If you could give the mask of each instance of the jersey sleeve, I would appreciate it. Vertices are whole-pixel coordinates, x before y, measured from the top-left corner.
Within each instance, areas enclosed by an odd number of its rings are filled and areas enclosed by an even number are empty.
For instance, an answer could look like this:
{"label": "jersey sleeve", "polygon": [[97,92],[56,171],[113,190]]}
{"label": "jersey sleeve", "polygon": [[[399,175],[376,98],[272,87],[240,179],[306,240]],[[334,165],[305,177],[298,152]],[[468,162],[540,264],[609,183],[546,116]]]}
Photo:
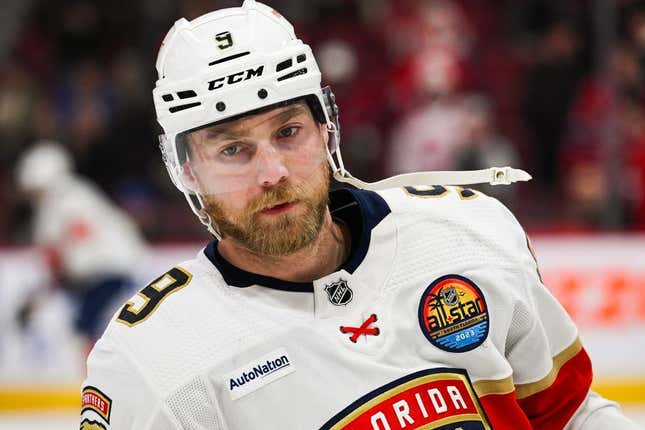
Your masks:
{"label": "jersey sleeve", "polygon": [[118,346],[110,338],[103,337],[96,344],[88,358],[87,365],[87,377],[82,386],[81,399],[81,430],[108,430],[112,429],[127,430],[146,430],[151,429],[168,430],[180,428],[166,412],[163,403],[158,400],[155,393],[143,378],[143,374]]}
{"label": "jersey sleeve", "polygon": [[[521,300],[516,301],[512,310],[511,324],[506,338],[505,355],[513,370],[513,380],[517,402],[531,423],[533,428],[545,430],[608,428],[611,423],[615,429],[631,429],[628,419],[624,417],[617,405],[590,391],[593,375],[591,361],[580,340],[576,326],[564,309],[543,284],[530,240],[512,214],[502,206],[504,214],[514,232],[514,246],[524,281],[525,290]],[[589,426],[596,420],[602,424],[598,427]]]}
{"label": "jersey sleeve", "polygon": [[583,429],[586,430],[604,430],[608,429],[617,430],[643,430],[636,423],[624,416],[619,406],[614,402],[609,401],[591,390],[585,401],[565,428],[565,430]]}

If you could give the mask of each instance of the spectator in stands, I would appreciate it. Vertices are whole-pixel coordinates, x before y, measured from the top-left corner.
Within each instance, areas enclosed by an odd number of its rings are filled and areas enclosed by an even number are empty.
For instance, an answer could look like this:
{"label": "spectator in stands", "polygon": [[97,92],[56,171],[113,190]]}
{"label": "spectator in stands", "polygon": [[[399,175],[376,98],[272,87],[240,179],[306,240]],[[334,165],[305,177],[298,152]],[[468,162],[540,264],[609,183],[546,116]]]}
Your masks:
{"label": "spectator in stands", "polygon": [[[606,66],[584,80],[574,101],[570,114],[565,145],[561,148],[559,166],[561,172],[568,172],[568,185],[563,187],[565,211],[576,224],[590,228],[608,228],[625,227],[637,219],[641,200],[639,179],[638,154],[643,135],[641,124],[645,86],[641,69],[636,52],[629,44],[621,43],[611,47]],[[578,187],[572,185],[578,183]]]}
{"label": "spectator in stands", "polygon": [[[516,149],[508,139],[500,134],[496,127],[495,115],[491,100],[483,95],[477,94],[464,99],[465,120],[463,126],[465,133],[465,140],[455,156],[457,170],[475,170],[482,169],[492,166],[520,166],[519,155]],[[482,185],[477,188],[501,200],[507,205],[512,206],[513,201],[513,187],[496,187],[488,185]]]}
{"label": "spectator in stands", "polygon": [[[469,31],[458,5],[445,1],[414,4],[412,11],[404,12],[394,24],[411,26],[417,29],[417,34],[411,41],[414,48],[409,52],[398,53],[401,57],[393,69],[393,101],[403,113],[399,127],[393,131],[389,148],[386,170],[387,175],[412,171],[435,170],[453,170],[456,166],[456,155],[466,140],[464,123],[468,120],[464,101],[467,96],[463,88],[468,75]],[[401,47],[395,46],[393,51],[400,51]],[[394,37],[393,44],[399,42]]]}
{"label": "spectator in stands", "polygon": [[535,61],[528,69],[524,89],[523,108],[526,128],[529,132],[532,146],[531,157],[534,161],[533,175],[536,182],[543,187],[546,196],[554,194],[560,184],[558,175],[557,158],[565,134],[567,117],[581,75],[579,67],[579,34],[571,23],[564,21],[556,21],[549,24],[540,36],[535,47]]}
{"label": "spectator in stands", "polygon": [[624,128],[625,139],[624,154],[624,174],[626,181],[626,186],[624,191],[628,207],[628,220],[631,227],[641,230],[645,230],[645,109],[641,103],[629,103],[624,109],[620,118]]}

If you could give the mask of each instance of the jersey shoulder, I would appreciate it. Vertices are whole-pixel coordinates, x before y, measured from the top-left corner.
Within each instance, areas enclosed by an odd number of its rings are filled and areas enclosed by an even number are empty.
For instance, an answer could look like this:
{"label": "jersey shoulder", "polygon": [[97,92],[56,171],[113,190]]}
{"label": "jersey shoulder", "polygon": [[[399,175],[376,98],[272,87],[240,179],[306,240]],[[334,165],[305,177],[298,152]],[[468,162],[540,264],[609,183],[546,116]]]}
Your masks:
{"label": "jersey shoulder", "polygon": [[453,186],[429,185],[431,186],[409,186],[381,191],[379,193],[387,203],[392,213],[400,218],[407,217],[416,217],[417,221],[422,222],[426,220],[451,220],[445,223],[445,227],[466,225],[472,228],[491,228],[496,225],[500,227],[505,226],[512,230],[508,233],[524,235],[523,230],[510,210],[498,200],[483,193],[472,189]]}
{"label": "jersey shoulder", "polygon": [[420,185],[416,186],[407,186],[388,189],[376,192],[387,202],[393,213],[402,213],[414,211],[463,210],[475,210],[488,206],[502,205],[496,199],[474,189],[455,186],[439,185]]}
{"label": "jersey shoulder", "polygon": [[498,200],[475,190],[459,187],[434,186],[393,188],[379,192],[390,208],[398,239],[398,245],[404,254],[413,254],[405,259],[432,259],[432,265],[437,265],[439,260],[447,262],[458,261],[464,264],[479,265],[483,264],[513,266],[524,263],[524,256],[527,245],[526,235],[522,227],[511,212]]}

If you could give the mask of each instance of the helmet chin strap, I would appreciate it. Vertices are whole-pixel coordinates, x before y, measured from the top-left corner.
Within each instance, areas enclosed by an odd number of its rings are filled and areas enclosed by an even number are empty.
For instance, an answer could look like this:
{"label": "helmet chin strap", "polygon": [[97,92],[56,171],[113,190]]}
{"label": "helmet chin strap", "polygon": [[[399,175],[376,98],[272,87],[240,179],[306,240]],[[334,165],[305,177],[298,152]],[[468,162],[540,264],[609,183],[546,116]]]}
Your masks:
{"label": "helmet chin strap", "polygon": [[520,181],[528,181],[533,178],[526,171],[509,167],[494,167],[478,170],[452,171],[432,171],[416,172],[397,175],[375,182],[365,182],[352,176],[345,168],[338,143],[340,138],[336,116],[333,121],[328,121],[327,126],[330,141],[327,146],[327,158],[333,172],[333,176],[337,181],[349,184],[360,189],[370,190],[374,191],[407,186],[430,185],[463,185],[488,183],[492,185],[506,185]]}
{"label": "helmet chin strap", "polygon": [[527,181],[533,178],[526,171],[509,167],[492,167],[487,169],[463,171],[435,171],[419,172],[396,175],[376,182],[365,182],[354,177],[343,169],[339,169],[335,170],[333,175],[336,180],[353,185],[358,188],[373,191],[396,187],[420,185],[462,185],[488,183],[492,185],[507,185],[519,181]]}

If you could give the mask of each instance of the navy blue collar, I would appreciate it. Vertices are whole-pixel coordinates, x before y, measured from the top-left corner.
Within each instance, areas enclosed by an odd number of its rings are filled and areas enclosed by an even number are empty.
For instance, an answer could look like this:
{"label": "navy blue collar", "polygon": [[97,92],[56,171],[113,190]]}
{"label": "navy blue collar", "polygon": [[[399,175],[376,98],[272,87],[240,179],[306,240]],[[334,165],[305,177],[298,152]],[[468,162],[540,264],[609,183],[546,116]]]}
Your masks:
{"label": "navy blue collar", "polygon": [[[342,269],[352,274],[363,261],[368,251],[371,239],[371,232],[391,211],[384,199],[375,192],[360,190],[341,189],[329,193],[329,206],[332,217],[343,222],[348,226],[352,239],[352,245],[349,257],[338,270]],[[259,285],[279,290],[303,292],[313,292],[313,282],[292,282],[244,271],[228,262],[218,251],[218,241],[214,240],[208,244],[204,252],[206,256],[217,268],[222,275],[227,284],[237,287],[247,287],[253,285]]]}

